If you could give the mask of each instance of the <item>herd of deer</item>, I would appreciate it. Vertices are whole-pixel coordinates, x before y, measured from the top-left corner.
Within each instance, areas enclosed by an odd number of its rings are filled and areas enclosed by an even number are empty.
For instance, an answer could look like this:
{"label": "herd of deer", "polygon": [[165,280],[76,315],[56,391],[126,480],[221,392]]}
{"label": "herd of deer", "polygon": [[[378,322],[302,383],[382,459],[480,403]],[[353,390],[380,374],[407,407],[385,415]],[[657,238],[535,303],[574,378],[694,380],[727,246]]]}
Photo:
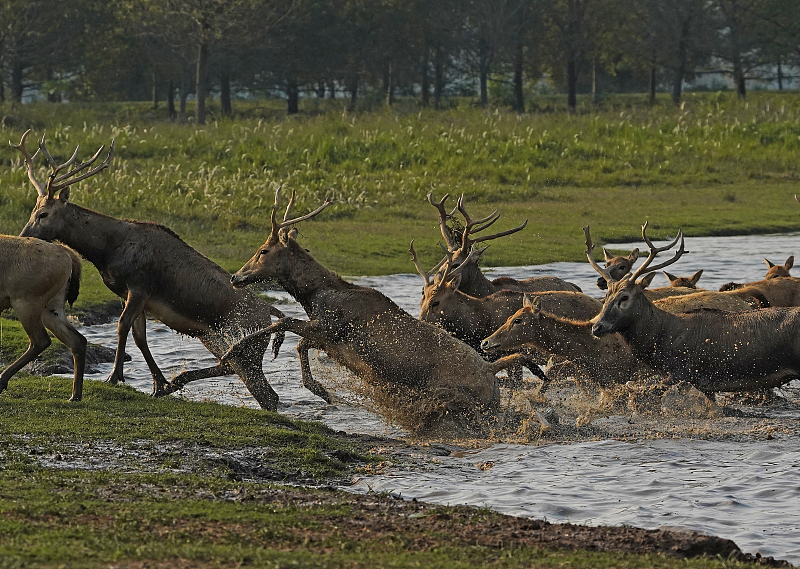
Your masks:
{"label": "herd of deer", "polygon": [[[303,386],[330,403],[332,397],[312,375],[308,350],[321,349],[393,403],[418,410],[414,430],[427,431],[452,418],[479,425],[499,401],[497,372],[508,369],[509,379],[519,381],[523,365],[547,385],[549,380],[539,366],[552,359],[571,363],[578,374],[601,385],[628,381],[635,373],[658,374],[689,383],[706,393],[771,388],[800,377],[800,307],[800,280],[788,275],[794,259],[770,268],[764,281],[723,287],[721,292],[696,289],[702,270],[687,279],[667,275],[672,286],[651,290],[647,288],[656,272],[676,262],[685,251],[682,233],[666,246],[654,247],[642,226],[642,236],[649,248],[648,258],[634,270],[640,251],[614,258],[604,249],[605,267],[595,262],[589,227],[584,228],[587,260],[600,275],[597,286],[608,289],[603,302],[582,293],[578,287],[554,276],[519,281],[505,277],[491,281],[480,271],[477,244],[523,230],[525,225],[490,235],[480,235],[500,218],[497,212],[473,221],[460,198],[452,211],[427,195],[437,212],[446,255],[430,272],[421,267],[412,241],[410,248],[413,262],[424,281],[420,318],[414,318],[377,290],[349,283],[317,262],[296,240],[296,225],[321,213],[330,202],[303,216],[290,218],[294,193],[281,221],[277,220],[280,190],[276,191],[269,238],[246,264],[232,276],[159,224],[116,219],[70,203],[68,187],[107,168],[114,153],[113,141],[105,159],[96,166],[102,147],[87,162],[77,162],[78,148],[67,162],[57,164],[41,139],[33,156],[25,146],[28,130],[14,148],[22,154],[38,199],[20,237],[0,236],[0,310],[12,308],[30,338],[30,347],[0,375],[0,392],[6,388],[10,378],[50,344],[47,328],[70,348],[74,359],[73,401],[81,399],[86,340],[66,319],[63,306],[78,296],[81,255],[96,267],[107,287],[126,301],[118,325],[117,355],[108,383],[124,382],[123,365],[127,336],[130,331],[153,376],[153,395],[170,394],[194,380],[236,373],[263,409],[276,410],[279,398],[264,376],[261,363],[272,336],[275,357],[287,331],[297,334]],[[183,372],[168,382],[149,351],[146,335],[146,312],[178,332],[199,338],[218,361],[216,366]],[[259,281],[275,281],[302,305],[309,320],[288,318],[245,287]],[[41,152],[51,168],[46,182],[37,181],[34,161]],[[679,247],[670,259],[653,266],[657,254]]]}

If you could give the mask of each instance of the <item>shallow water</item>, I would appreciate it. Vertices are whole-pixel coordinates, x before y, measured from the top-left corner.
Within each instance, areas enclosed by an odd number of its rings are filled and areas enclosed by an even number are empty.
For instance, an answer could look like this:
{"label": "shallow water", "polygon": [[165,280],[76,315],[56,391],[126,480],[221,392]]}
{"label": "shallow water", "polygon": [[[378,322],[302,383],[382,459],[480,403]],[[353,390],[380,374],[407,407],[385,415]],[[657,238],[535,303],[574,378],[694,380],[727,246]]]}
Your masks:
{"label": "shallow water", "polygon": [[[632,443],[604,441],[542,446],[498,445],[463,455],[440,458],[425,471],[396,472],[388,476],[364,477],[353,487],[353,491],[383,490],[440,503],[485,506],[509,514],[595,525],[628,524],[641,527],[679,526],[733,539],[745,552],[758,552],[800,564],[800,444],[795,438],[780,437],[768,442],[661,440]],[[686,276],[704,268],[700,286],[714,290],[728,281],[748,282],[761,279],[766,270],[762,256],[780,265],[800,247],[798,233],[765,236],[686,238],[687,253],[669,272]],[[278,360],[265,359],[264,371],[281,400],[281,413],[292,417],[321,421],[337,430],[403,437],[404,433],[360,405],[328,405],[301,387],[299,364],[294,353],[297,338],[289,333]],[[213,365],[216,361],[197,340],[177,335],[159,323],[148,322],[148,338],[152,352],[168,378],[184,369]],[[587,263],[558,263],[545,265],[496,268],[486,271],[490,277],[505,275],[520,278],[553,273],[579,285],[588,295],[603,297],[595,285],[597,275]],[[178,396],[194,400],[213,400],[236,406],[258,407],[236,376],[190,383]],[[349,280],[379,289],[416,317],[423,280],[416,273],[377,277],[363,277]],[[147,393],[153,388],[149,372],[131,338],[127,350],[134,360],[124,366],[128,384]],[[116,326],[111,324],[82,329],[89,341],[115,347]],[[285,294],[273,293],[287,301],[278,307],[289,316],[305,317],[302,309]],[[636,246],[646,252],[644,243],[611,245],[614,249],[629,250]],[[92,379],[102,379],[109,373],[111,364],[104,364]],[[651,286],[666,286],[668,282],[662,274]],[[794,421],[800,418],[795,412],[788,412]],[[485,471],[474,466],[492,466]]]}

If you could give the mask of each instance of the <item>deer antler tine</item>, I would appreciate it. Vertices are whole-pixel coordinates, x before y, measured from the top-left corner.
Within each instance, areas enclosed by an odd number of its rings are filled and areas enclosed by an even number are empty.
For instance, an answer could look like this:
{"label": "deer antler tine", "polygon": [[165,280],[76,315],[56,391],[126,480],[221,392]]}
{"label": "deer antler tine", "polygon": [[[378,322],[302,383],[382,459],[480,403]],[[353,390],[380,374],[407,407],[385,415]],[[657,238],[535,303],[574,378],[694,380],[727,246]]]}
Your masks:
{"label": "deer antler tine", "polygon": [[275,208],[277,208],[279,203],[280,196],[280,192],[282,188],[282,186],[278,186],[278,187],[275,192],[274,207]]}
{"label": "deer antler tine", "polygon": [[25,140],[32,129],[28,129],[22,136],[19,144],[15,145],[9,140],[9,145],[20,152],[25,160],[29,179],[36,189],[39,196],[44,198],[47,194],[45,185],[37,180],[34,173],[34,161],[39,152],[38,148],[32,157],[25,145]]}
{"label": "deer antler tine", "polygon": [[45,141],[46,135],[44,132],[41,139],[39,142],[39,150],[41,151],[52,168],[56,168],[57,164],[46,148]]}
{"label": "deer antler tine", "polygon": [[333,203],[330,199],[326,199],[324,203],[316,209],[308,214],[297,218],[285,221],[279,224],[279,229],[293,224],[298,223],[311,218],[315,216]]}
{"label": "deer antler tine", "polygon": [[[472,243],[474,244],[512,234],[522,230],[526,227],[528,220],[526,219],[520,226],[505,231],[490,235],[480,237],[475,239],[471,239]],[[490,224],[486,226],[487,228]]]}
{"label": "deer antler tine", "polygon": [[794,195],[796,201],[800,202],[800,197],[799,199],[797,194]]}
{"label": "deer antler tine", "polygon": [[606,281],[608,283],[616,282],[611,276],[609,271],[599,266],[593,258],[592,253],[595,247],[590,236],[590,226],[588,225],[583,228],[585,236],[586,253],[590,264]]}
{"label": "deer antler tine", "polygon": [[429,286],[431,284],[430,279],[431,274],[423,270],[420,265],[418,259],[417,253],[414,247],[414,241],[412,238],[409,250],[412,254],[412,260],[419,274],[424,278],[425,286]]}
{"label": "deer antler tine", "polygon": [[[682,230],[679,230],[674,240],[666,246],[659,247],[655,247],[646,234],[648,224],[646,221],[642,228],[642,235],[644,240],[648,246],[649,250],[648,257],[642,265],[630,276],[630,280],[634,282],[643,275],[663,268],[677,261],[685,251]],[[674,246],[679,240],[681,244],[673,258],[654,267],[649,267],[658,253],[668,250]]]}
{"label": "deer antler tine", "polygon": [[444,195],[440,201],[436,202],[432,197],[432,192],[427,194],[427,198],[430,204],[434,206],[439,211],[439,220],[441,233],[450,249],[455,249],[456,247],[447,225],[447,220],[452,217],[452,213],[448,215],[444,207],[444,203],[449,198],[449,193]]}
{"label": "deer antler tine", "polygon": [[[95,162],[104,149],[103,144],[94,155],[89,160],[78,165],[67,173],[57,177],[52,181],[48,181],[48,195],[53,196],[55,192],[74,184],[94,175],[108,167],[114,155],[115,147],[115,141],[113,138],[106,158],[98,165],[79,176],[75,176]],[[70,163],[68,162],[57,169],[60,169]],[[77,148],[74,156],[77,156]],[[52,173],[54,174],[59,170],[56,170]]]}
{"label": "deer antler tine", "polygon": [[293,188],[289,202],[285,211],[285,213],[283,219],[284,223],[286,221],[289,215],[290,211],[293,206],[295,202],[295,198],[296,196],[295,191]]}
{"label": "deer antler tine", "polygon": [[[92,157],[88,161],[82,162],[74,167],[65,174],[59,176],[55,179],[53,183],[59,183],[72,177],[76,175],[96,161],[99,156],[104,148],[103,144]],[[77,154],[77,150],[81,147],[76,148],[76,156]]]}

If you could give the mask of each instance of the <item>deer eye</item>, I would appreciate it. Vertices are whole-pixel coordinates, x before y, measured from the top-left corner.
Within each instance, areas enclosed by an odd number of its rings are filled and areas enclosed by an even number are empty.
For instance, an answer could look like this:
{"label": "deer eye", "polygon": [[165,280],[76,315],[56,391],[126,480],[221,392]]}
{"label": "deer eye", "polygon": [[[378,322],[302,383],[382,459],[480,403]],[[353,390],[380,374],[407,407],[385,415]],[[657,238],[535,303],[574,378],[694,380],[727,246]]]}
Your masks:
{"label": "deer eye", "polygon": [[628,295],[624,295],[620,298],[619,302],[621,303],[626,301],[630,298],[629,297]]}
{"label": "deer eye", "polygon": [[265,255],[269,253],[269,251],[268,249],[264,249],[259,251],[259,257],[263,255]]}
{"label": "deer eye", "polygon": [[39,214],[38,219],[40,219],[40,220],[45,218],[50,214],[47,212],[43,212]]}
{"label": "deer eye", "polygon": [[522,323],[522,320],[519,318],[515,318],[512,323],[516,325],[518,325]]}
{"label": "deer eye", "polygon": [[440,301],[434,301],[431,303],[431,307],[435,307],[439,305],[440,303]]}

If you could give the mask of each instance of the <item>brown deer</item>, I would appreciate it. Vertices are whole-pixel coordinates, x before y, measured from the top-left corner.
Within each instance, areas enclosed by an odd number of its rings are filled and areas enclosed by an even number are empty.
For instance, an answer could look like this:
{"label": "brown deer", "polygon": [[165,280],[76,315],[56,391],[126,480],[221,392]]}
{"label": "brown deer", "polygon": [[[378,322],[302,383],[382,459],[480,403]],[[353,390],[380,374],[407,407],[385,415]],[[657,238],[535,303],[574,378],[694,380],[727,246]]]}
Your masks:
{"label": "brown deer", "polygon": [[0,393],[7,388],[9,380],[21,369],[46,349],[51,344],[48,329],[69,348],[73,356],[74,368],[73,390],[69,401],[81,401],[87,341],[67,320],[64,308],[66,302],[72,305],[79,293],[81,270],[81,261],[77,254],[65,247],[36,239],[0,235],[0,312],[11,308],[31,341],[27,350],[0,374]]}
{"label": "brown deer", "polygon": [[[460,290],[475,297],[482,297],[501,290],[513,290],[535,292],[561,290],[582,292],[578,286],[559,278],[550,276],[529,278],[521,281],[508,277],[500,277],[490,281],[482,272],[478,264],[479,257],[486,249],[481,250],[475,255],[470,255],[476,244],[516,233],[525,228],[527,220],[519,226],[508,230],[489,235],[475,236],[480,232],[488,228],[498,220],[500,216],[497,210],[485,218],[473,220],[465,208],[463,194],[459,199],[456,207],[448,214],[444,205],[450,194],[445,194],[441,200],[436,203],[429,192],[427,199],[439,212],[440,229],[449,253],[452,257],[446,270],[459,269],[463,263]],[[460,212],[464,219],[460,243],[457,239],[458,230],[452,229],[447,222],[455,220],[455,211]]]}
{"label": "brown deer", "polygon": [[420,267],[412,242],[411,250],[416,268],[425,281],[424,294],[421,306],[420,319],[440,326],[475,349],[480,351],[482,340],[508,319],[519,307],[525,294],[537,297],[548,312],[577,319],[588,319],[598,314],[602,306],[601,302],[582,293],[571,291],[555,291],[528,293],[510,290],[502,290],[483,297],[470,296],[458,288],[463,275],[458,272],[464,265],[448,273],[436,273],[433,278]]}
{"label": "brown deer", "polygon": [[[406,410],[415,417],[398,418],[409,428],[416,431],[429,431],[438,427],[446,416],[464,418],[473,425],[481,416],[480,411],[491,409],[497,401],[498,391],[495,373],[512,365],[524,365],[536,374],[538,367],[522,355],[511,356],[488,364],[469,346],[437,327],[415,319],[378,291],[347,282],[317,262],[295,239],[289,228],[316,215],[330,205],[327,201],[311,213],[294,219],[286,219],[294,200],[293,194],[282,223],[275,218],[280,195],[277,191],[271,216],[272,230],[267,240],[254,255],[230,280],[237,288],[256,282],[274,280],[301,304],[310,320],[284,318],[253,336],[290,331],[302,337],[297,347],[301,365],[302,381],[306,387],[324,398],[329,398],[323,386],[312,377],[308,353],[310,348],[324,350],[331,358],[351,371],[366,385],[381,392],[387,407]],[[224,360],[248,349],[237,345],[232,348]]]}
{"label": "brown deer", "polygon": [[790,277],[790,270],[793,266],[794,256],[789,256],[783,265],[776,265],[764,257],[764,260],[768,267],[768,270],[764,278],[766,280],[782,277]]}
{"label": "brown deer", "polygon": [[510,351],[519,350],[531,347],[565,358],[574,364],[586,378],[603,386],[613,383],[622,383],[632,380],[636,374],[654,374],[653,370],[637,359],[619,334],[608,334],[599,339],[592,335],[593,322],[582,319],[566,318],[543,309],[542,299],[525,292],[522,307],[513,314],[495,331],[481,342],[481,348],[488,352],[497,350]]}
{"label": "brown deer", "polygon": [[[237,340],[252,332],[270,326],[270,314],[281,317],[283,313],[259,299],[253,292],[235,290],[226,271],[193,249],[166,227],[152,223],[117,219],[77,206],[69,201],[69,186],[107,168],[113,155],[113,142],[104,162],[91,167],[103,151],[102,146],[89,161],[74,165],[79,148],[66,163],[58,165],[46,149],[43,137],[36,152],[32,157],[24,145],[28,130],[17,145],[12,145],[24,156],[30,181],[37,190],[38,198],[22,236],[59,241],[69,246],[95,266],[109,289],[126,301],[119,320],[117,350],[113,370],[106,381],[113,384],[124,380],[123,365],[128,334],[132,330],[135,343],[142,352],[154,380],[154,395],[163,395],[178,390],[190,381],[235,373],[240,377],[256,400],[264,409],[277,409],[278,397],[267,381],[262,370],[262,358],[268,339],[248,352],[247,357],[233,358],[208,368],[185,371],[168,383],[151,355],[146,339],[146,312],[180,333],[198,338],[218,358]],[[39,182],[34,175],[34,160],[40,151],[47,158],[52,170],[46,183]],[[277,350],[283,337],[277,337],[272,349]],[[70,166],[66,173],[58,174]]]}
{"label": "brown deer", "polygon": [[[602,248],[604,256],[606,270],[617,280],[622,279],[624,275],[628,274],[639,257],[640,253],[639,248],[634,248],[629,255],[625,256],[621,255],[617,256],[611,254],[604,248]],[[607,283],[605,278],[599,277],[596,284],[599,289],[603,290],[607,290]]]}
{"label": "brown deer", "polygon": [[[595,321],[591,332],[598,337],[619,332],[638,358],[658,371],[669,374],[673,380],[690,383],[708,395],[718,391],[740,391],[775,387],[800,377],[800,309],[773,308],[735,313],[715,310],[701,310],[680,314],[671,314],[656,307],[644,294],[639,277],[674,263],[684,253],[683,238],[680,232],[671,244],[657,249],[646,236],[647,222],[642,227],[642,235],[649,248],[648,258],[632,273],[618,282],[592,259],[593,246],[588,225],[585,229],[587,258],[594,269],[610,283],[602,311]],[[673,247],[680,239],[680,246],[672,258],[655,266],[650,266],[658,254]]]}
{"label": "brown deer", "polygon": [[[776,265],[764,257],[764,260],[768,267],[768,270],[763,280],[749,283],[740,283],[732,282],[722,285],[719,290],[724,292],[753,287],[760,288],[772,279],[782,279],[791,278],[790,271],[793,265],[794,257],[790,256],[787,260],[784,265]],[[790,293],[789,300],[780,300],[787,297],[784,290],[793,288],[793,283],[798,281],[780,280],[780,284],[768,283],[772,285],[765,288],[775,296],[774,300],[778,303],[772,306],[800,306],[797,304],[784,304],[781,302],[792,302],[794,293]]]}
{"label": "brown deer", "polygon": [[668,279],[670,283],[670,287],[697,289],[697,283],[702,275],[703,269],[699,270],[689,277],[684,277],[676,276],[666,271],[662,271]]}

